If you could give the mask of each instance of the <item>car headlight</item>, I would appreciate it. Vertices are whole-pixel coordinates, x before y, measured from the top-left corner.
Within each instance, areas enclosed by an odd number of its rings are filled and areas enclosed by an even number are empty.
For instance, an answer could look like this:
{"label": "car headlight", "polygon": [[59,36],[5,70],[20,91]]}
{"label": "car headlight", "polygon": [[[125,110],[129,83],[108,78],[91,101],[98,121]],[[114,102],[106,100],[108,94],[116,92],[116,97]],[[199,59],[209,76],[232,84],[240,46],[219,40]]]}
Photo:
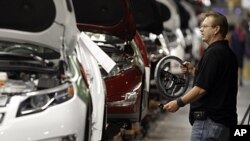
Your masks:
{"label": "car headlight", "polygon": [[22,102],[21,103],[18,110],[17,115],[17,117],[29,114],[40,112],[48,108],[48,107],[56,105],[64,102],[67,101],[73,97],[74,93],[73,86],[67,83],[57,87],[49,89],[38,91],[27,93],[24,95],[30,96]]}
{"label": "car headlight", "polygon": [[113,106],[120,107],[133,105],[135,104],[137,99],[140,92],[140,90],[142,83],[139,83],[133,90],[133,91],[125,93],[126,94],[121,96],[123,99],[122,100],[109,102],[108,103],[109,106]]}
{"label": "car headlight", "polygon": [[124,99],[119,101],[108,102],[108,105],[111,106],[121,107],[125,106],[129,106],[135,104],[138,96],[138,92],[129,92],[127,93],[123,96],[121,96],[125,98]]}

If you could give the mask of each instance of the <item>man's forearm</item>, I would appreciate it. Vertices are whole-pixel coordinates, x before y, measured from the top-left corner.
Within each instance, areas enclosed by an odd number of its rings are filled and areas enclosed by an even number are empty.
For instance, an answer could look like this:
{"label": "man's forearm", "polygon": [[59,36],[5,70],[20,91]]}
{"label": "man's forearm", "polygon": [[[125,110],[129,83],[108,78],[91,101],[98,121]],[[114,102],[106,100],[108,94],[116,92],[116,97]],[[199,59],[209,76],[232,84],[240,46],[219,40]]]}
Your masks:
{"label": "man's forearm", "polygon": [[201,98],[206,92],[205,90],[199,87],[195,86],[190,90],[185,94],[185,95],[181,97],[181,100],[186,104],[192,103],[193,102]]}

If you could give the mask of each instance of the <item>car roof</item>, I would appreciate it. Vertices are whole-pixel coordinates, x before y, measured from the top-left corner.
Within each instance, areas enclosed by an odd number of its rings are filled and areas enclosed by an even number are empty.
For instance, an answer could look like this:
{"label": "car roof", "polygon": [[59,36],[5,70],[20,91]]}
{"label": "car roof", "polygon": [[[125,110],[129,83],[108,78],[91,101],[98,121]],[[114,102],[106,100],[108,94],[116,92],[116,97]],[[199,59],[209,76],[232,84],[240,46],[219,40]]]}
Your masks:
{"label": "car roof", "polygon": [[40,45],[47,46],[55,50],[59,51],[64,43],[71,44],[74,39],[77,32],[75,16],[71,0],[12,0],[11,2],[7,1],[0,1],[0,40],[8,41],[23,42],[27,42]]}

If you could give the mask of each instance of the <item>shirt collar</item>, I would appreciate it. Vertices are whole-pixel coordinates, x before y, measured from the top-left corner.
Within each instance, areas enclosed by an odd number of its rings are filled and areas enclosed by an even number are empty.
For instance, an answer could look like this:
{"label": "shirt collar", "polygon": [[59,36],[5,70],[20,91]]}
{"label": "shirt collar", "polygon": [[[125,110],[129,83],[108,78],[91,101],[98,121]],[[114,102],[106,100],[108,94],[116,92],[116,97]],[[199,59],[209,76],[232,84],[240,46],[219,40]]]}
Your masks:
{"label": "shirt collar", "polygon": [[206,50],[207,50],[214,47],[219,45],[220,46],[228,46],[229,43],[228,40],[218,40],[220,41],[216,41],[208,46]]}

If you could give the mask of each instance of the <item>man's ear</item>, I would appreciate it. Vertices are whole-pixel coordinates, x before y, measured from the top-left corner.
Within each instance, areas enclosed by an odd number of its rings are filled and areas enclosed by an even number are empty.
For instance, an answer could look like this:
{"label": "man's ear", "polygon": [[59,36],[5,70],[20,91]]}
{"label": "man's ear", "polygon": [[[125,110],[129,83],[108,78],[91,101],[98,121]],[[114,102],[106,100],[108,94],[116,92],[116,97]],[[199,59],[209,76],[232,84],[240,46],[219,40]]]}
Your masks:
{"label": "man's ear", "polygon": [[215,29],[214,35],[215,34],[219,33],[220,29],[220,26],[216,26]]}

